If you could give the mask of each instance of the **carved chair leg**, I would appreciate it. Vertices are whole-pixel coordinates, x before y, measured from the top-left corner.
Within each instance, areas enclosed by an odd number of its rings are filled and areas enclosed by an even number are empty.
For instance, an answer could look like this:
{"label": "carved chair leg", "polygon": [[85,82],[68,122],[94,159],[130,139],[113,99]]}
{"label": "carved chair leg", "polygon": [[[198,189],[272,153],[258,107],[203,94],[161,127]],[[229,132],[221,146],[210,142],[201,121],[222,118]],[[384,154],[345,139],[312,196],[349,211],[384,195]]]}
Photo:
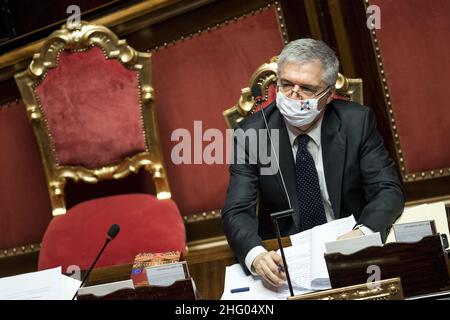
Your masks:
{"label": "carved chair leg", "polygon": [[65,194],[64,190],[65,186],[65,181],[52,181],[49,185],[49,191],[52,210],[52,215],[55,216],[64,215],[66,212]]}
{"label": "carved chair leg", "polygon": [[159,199],[169,199],[171,198],[171,194],[168,182],[163,166],[159,164],[155,164],[151,167],[151,171],[154,182],[156,187],[157,197]]}

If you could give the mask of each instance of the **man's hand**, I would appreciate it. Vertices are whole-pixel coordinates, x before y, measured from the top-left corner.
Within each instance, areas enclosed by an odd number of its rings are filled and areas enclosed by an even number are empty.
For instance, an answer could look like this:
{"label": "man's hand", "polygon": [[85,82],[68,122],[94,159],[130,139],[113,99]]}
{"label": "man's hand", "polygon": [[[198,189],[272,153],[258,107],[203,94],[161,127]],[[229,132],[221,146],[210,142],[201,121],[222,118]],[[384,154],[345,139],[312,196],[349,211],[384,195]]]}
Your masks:
{"label": "man's hand", "polygon": [[273,251],[260,253],[255,259],[252,266],[259,275],[270,284],[276,287],[280,287],[284,282],[286,280],[286,276],[284,271],[284,267],[279,270],[279,266],[283,266],[282,257]]}
{"label": "man's hand", "polygon": [[355,229],[338,237],[337,240],[342,240],[362,236],[365,234],[359,229]]}

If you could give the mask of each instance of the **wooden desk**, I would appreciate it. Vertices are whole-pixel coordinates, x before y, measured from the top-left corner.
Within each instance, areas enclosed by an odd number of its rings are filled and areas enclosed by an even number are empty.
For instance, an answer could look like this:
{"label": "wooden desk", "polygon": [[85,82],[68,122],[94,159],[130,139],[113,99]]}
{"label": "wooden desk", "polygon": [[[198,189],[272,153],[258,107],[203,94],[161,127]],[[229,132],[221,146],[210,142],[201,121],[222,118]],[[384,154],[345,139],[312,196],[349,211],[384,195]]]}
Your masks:
{"label": "wooden desk", "polygon": [[[190,274],[196,284],[201,299],[216,300],[220,299],[223,293],[225,274],[225,267],[237,262],[232,252],[227,243],[225,243],[208,248],[192,250],[184,257],[188,264]],[[132,268],[132,264],[128,264],[95,269],[91,273],[87,282],[87,286],[117,281],[126,280],[130,278]],[[278,245],[276,240],[266,240],[265,245],[268,250],[278,250]],[[290,238],[283,238],[283,247],[291,246]]]}
{"label": "wooden desk", "polygon": [[[216,246],[205,248],[198,248],[189,252],[185,257],[188,264],[190,274],[195,281],[201,299],[218,300],[222,296],[225,276],[225,267],[236,263],[233,253],[226,242]],[[131,274],[132,264],[95,269],[93,270],[87,282],[87,285],[92,285],[129,279]],[[278,250],[277,240],[269,240],[264,243],[269,250]],[[290,238],[283,238],[283,247],[291,246]],[[450,263],[447,258],[447,267],[450,275]]]}

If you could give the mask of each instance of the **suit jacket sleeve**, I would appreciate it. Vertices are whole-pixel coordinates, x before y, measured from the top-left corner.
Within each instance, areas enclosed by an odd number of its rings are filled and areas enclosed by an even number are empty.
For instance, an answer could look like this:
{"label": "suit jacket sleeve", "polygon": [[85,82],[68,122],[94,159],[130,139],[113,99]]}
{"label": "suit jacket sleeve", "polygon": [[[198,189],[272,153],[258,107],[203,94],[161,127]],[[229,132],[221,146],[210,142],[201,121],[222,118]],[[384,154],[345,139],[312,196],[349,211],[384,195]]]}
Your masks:
{"label": "suit jacket sleeve", "polygon": [[224,207],[222,211],[222,219],[224,230],[230,245],[239,262],[241,263],[245,271],[245,258],[247,254],[253,247],[263,245],[262,241],[258,234],[258,219],[256,213],[257,199],[259,179],[259,170],[256,162],[255,155],[249,154],[249,150],[242,143],[243,130],[237,127],[234,134],[232,163],[229,168],[230,174],[230,179]]}
{"label": "suit jacket sleeve", "polygon": [[357,224],[362,224],[370,228],[375,231],[379,231],[383,240],[385,240],[392,225],[401,214],[404,208],[404,199],[403,188],[396,170],[395,165],[384,145],[383,141],[376,127],[376,122],[375,117],[371,109],[368,109],[364,121],[362,142],[360,152],[360,168],[363,186],[367,203],[362,212]]}

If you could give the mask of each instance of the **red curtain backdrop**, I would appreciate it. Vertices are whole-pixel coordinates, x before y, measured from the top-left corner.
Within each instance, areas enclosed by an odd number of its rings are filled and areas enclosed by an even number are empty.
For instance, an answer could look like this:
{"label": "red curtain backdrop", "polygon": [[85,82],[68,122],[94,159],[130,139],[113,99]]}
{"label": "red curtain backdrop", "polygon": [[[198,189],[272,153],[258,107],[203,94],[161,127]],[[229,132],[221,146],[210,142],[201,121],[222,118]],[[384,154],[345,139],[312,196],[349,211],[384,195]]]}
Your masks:
{"label": "red curtain backdrop", "polygon": [[381,28],[377,33],[396,122],[402,151],[404,156],[406,172],[410,173],[450,167],[450,154],[449,150],[450,132],[450,109],[448,105],[448,95],[450,80],[450,20],[448,16],[450,12],[450,1],[446,0],[425,1],[421,0],[371,0],[370,4],[379,6],[381,10]]}
{"label": "red curtain backdrop", "polygon": [[[251,75],[259,66],[281,51],[283,44],[275,8],[271,8],[193,37],[156,51],[152,56],[153,72],[153,82],[155,90],[157,114],[167,169],[173,197],[183,215],[221,208],[225,197],[228,180],[228,164],[190,164],[175,165],[171,159],[171,150],[178,142],[171,142],[171,134],[175,129],[184,128],[190,131],[193,138],[194,121],[202,121],[202,131],[215,127],[225,134],[226,125],[222,112],[235,104],[240,95],[241,89],[247,86]],[[191,147],[192,163],[194,156],[193,143]],[[204,142],[203,147],[207,146],[211,142]]]}
{"label": "red curtain backdrop", "polygon": [[8,106],[0,106],[0,144],[1,148],[0,165],[0,249],[8,248],[40,242],[43,234],[52,216],[50,206],[45,177],[37,145],[30,125],[26,116],[25,106],[21,102]]}

